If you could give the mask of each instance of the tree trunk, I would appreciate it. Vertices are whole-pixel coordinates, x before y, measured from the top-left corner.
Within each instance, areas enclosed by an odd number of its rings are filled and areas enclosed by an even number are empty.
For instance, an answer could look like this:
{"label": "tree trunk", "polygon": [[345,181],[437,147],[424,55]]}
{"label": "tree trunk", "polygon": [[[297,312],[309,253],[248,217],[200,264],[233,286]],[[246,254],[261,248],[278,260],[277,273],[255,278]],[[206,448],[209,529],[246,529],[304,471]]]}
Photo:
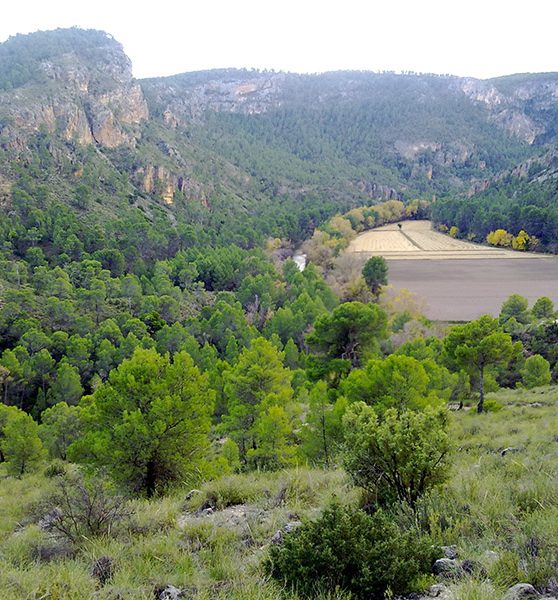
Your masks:
{"label": "tree trunk", "polygon": [[484,369],[482,366],[479,372],[479,401],[477,407],[477,413],[480,414],[483,412],[484,402]]}
{"label": "tree trunk", "polygon": [[326,468],[329,468],[329,457],[327,440],[326,431],[325,421],[325,417],[323,414],[321,419],[322,431],[322,435],[324,451],[325,464]]}
{"label": "tree trunk", "polygon": [[148,498],[152,498],[155,493],[156,475],[155,468],[155,464],[154,460],[150,460],[147,464],[147,470],[145,480],[145,486],[146,494]]}

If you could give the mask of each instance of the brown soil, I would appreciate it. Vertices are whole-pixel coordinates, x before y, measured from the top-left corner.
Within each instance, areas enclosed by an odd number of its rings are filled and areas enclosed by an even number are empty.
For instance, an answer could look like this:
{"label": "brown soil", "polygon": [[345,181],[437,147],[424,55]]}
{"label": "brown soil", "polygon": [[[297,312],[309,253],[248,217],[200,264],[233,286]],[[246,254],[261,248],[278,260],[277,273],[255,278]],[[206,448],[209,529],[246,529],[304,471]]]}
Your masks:
{"label": "brown soil", "polygon": [[558,257],[540,257],[538,261],[524,258],[513,258],[441,260],[388,260],[389,272],[389,282],[396,288],[406,288],[416,294],[426,302],[425,314],[431,319],[440,320],[472,320],[483,314],[498,315],[502,304],[510,295],[516,293],[526,297],[531,305],[541,296],[549,296],[558,306]]}

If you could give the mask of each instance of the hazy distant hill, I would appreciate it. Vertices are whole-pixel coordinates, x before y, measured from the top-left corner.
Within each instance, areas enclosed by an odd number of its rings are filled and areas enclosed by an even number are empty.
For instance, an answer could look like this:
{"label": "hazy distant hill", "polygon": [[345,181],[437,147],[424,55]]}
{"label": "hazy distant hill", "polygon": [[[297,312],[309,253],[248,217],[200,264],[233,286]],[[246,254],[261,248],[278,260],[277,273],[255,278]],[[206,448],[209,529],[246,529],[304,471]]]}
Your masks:
{"label": "hazy distant hill", "polygon": [[218,70],[136,81],[121,45],[104,32],[70,29],[15,36],[0,46],[0,206],[10,206],[10,189],[28,176],[46,186],[47,193],[90,215],[110,216],[138,207],[150,220],[158,215],[172,223],[184,221],[215,230],[259,222],[259,233],[300,237],[329,213],[376,198],[430,196],[468,189],[476,180],[485,180],[540,152],[558,138],[558,74],[518,75],[486,81],[445,76],[357,72],[305,75],[237,70]]}

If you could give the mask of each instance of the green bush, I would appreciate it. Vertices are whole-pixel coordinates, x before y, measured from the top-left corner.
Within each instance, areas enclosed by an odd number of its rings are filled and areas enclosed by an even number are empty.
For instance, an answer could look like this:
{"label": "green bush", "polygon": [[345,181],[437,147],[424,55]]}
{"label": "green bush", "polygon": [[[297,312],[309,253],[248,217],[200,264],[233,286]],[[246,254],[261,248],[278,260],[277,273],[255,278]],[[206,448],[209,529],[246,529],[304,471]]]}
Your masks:
{"label": "green bush", "polygon": [[551,380],[550,364],[543,356],[536,354],[526,359],[524,368],[521,370],[522,384],[529,389],[539,386],[548,385]]}
{"label": "green bush", "polygon": [[502,410],[503,406],[499,401],[493,398],[487,398],[489,399],[485,399],[483,407],[483,412],[488,412],[492,413],[494,412],[498,412]]}
{"label": "green bush", "polygon": [[414,581],[422,574],[429,572],[432,564],[439,553],[432,545],[430,539],[420,535],[416,530],[401,530],[384,512],[379,511],[372,515],[355,508],[333,505],[316,521],[308,522],[286,537],[281,545],[271,547],[263,565],[268,574],[294,590],[303,597],[313,597],[318,594],[332,592],[339,589],[349,592],[357,598],[382,599],[388,590],[394,593],[404,593],[412,589]]}
{"label": "green bush", "polygon": [[54,460],[44,469],[43,474],[46,478],[53,478],[66,475],[67,471],[66,466],[61,460]]}
{"label": "green bush", "polygon": [[400,413],[394,408],[387,409],[381,419],[373,408],[361,402],[356,402],[348,410],[344,418],[346,446],[344,465],[355,484],[361,487],[379,504],[388,506],[397,501],[404,502],[414,507],[423,494],[446,481],[449,472],[451,443],[447,430],[448,414],[446,410],[429,407],[420,412],[405,410]]}

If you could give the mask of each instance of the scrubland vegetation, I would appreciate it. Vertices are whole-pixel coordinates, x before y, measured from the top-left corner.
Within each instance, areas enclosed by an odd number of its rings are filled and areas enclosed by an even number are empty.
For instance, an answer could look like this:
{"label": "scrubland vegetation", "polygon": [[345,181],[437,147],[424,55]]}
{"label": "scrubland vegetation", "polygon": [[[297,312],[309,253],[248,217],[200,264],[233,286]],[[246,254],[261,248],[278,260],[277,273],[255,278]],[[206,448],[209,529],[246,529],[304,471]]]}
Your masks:
{"label": "scrubland vegetation", "polygon": [[[0,506],[2,514],[0,590],[3,596],[13,598],[116,598],[154,598],[154,593],[170,584],[187,591],[185,597],[254,599],[296,597],[284,584],[276,583],[267,575],[265,561],[273,534],[288,522],[300,519],[311,524],[328,505],[357,506],[363,503],[362,493],[341,470],[327,470],[303,467],[271,473],[258,472],[230,475],[204,484],[195,492],[184,482],[165,498],[121,501],[122,517],[112,522],[109,534],[93,535],[85,529],[75,542],[44,528],[38,522],[55,504],[43,503],[60,490],[59,479],[43,466],[36,473],[2,480]],[[471,572],[447,583],[457,598],[500,598],[511,584],[527,581],[542,589],[556,576],[556,513],[558,509],[556,482],[556,412],[558,396],[552,387],[532,390],[503,391],[489,396],[495,410],[479,416],[474,411],[451,413],[449,434],[454,450],[446,483],[421,499],[413,517],[400,508],[392,518],[401,527],[420,527],[435,545],[456,545],[458,558],[470,561]],[[91,573],[94,562],[104,556],[111,558],[110,578],[103,584]],[[202,506],[214,506],[214,512],[201,516],[199,511]],[[428,586],[435,581],[431,574],[416,583]],[[347,597],[338,591],[326,597]],[[322,542],[326,534],[325,523],[320,536]],[[76,468],[65,466],[69,474]]]}
{"label": "scrubland vegetation", "polygon": [[[518,294],[505,301],[498,319],[488,316],[449,328],[425,320],[413,298],[388,292],[388,264],[376,256],[337,286],[339,255],[357,231],[406,216],[420,216],[424,206],[391,201],[332,218],[306,245],[313,262],[303,271],[276,251],[282,246],[272,239],[265,249],[214,245],[185,247],[168,258],[143,258],[134,266],[118,249],[62,257],[45,221],[39,243],[22,252],[9,233],[4,247],[0,371],[0,451],[3,521],[1,590],[15,598],[145,597],[246,598],[381,598],[422,592],[441,579],[453,597],[495,597],[515,582],[531,583],[541,592],[552,590],[556,556],[552,538],[539,529],[556,507],[551,458],[554,439],[545,420],[556,399],[551,389],[532,397],[524,390],[551,383],[557,363],[555,309],[547,297],[531,306]],[[459,558],[451,558],[451,577],[438,570],[440,556],[455,544]],[[12,226],[28,224],[29,214],[22,209],[12,217]],[[69,220],[60,237],[78,226],[69,212],[52,212]],[[515,391],[490,395],[501,387]]]}
{"label": "scrubland vegetation", "polygon": [[[550,451],[554,442],[543,420],[555,401],[552,390],[531,401],[524,390],[551,383],[556,365],[554,304],[546,297],[531,306],[518,294],[505,301],[498,319],[488,316],[449,328],[427,321],[410,297],[388,293],[388,264],[377,256],[338,286],[336,261],[355,232],[405,215],[420,215],[425,206],[392,201],[332,218],[307,244],[314,261],[302,272],[280,252],[282,242],[271,240],[265,249],[216,245],[188,245],[166,258],[145,256],[134,264],[116,248],[63,257],[57,245],[77,224],[69,212],[46,209],[68,222],[55,239],[47,221],[36,234],[40,242],[22,252],[9,227],[27,227],[30,215],[21,208],[6,225],[0,317],[1,357],[0,453],[3,513],[1,590],[15,598],[145,597],[248,598],[379,598],[421,593],[441,578],[455,598],[500,593],[516,582],[530,583],[542,592],[552,590],[556,557],[553,543],[530,518],[545,520],[555,507]],[[435,565],[452,544],[459,549],[449,578]],[[540,417],[534,439],[525,425]],[[482,495],[504,480],[506,491]],[[501,387],[517,391],[492,396]],[[520,487],[507,485],[512,472]]]}

